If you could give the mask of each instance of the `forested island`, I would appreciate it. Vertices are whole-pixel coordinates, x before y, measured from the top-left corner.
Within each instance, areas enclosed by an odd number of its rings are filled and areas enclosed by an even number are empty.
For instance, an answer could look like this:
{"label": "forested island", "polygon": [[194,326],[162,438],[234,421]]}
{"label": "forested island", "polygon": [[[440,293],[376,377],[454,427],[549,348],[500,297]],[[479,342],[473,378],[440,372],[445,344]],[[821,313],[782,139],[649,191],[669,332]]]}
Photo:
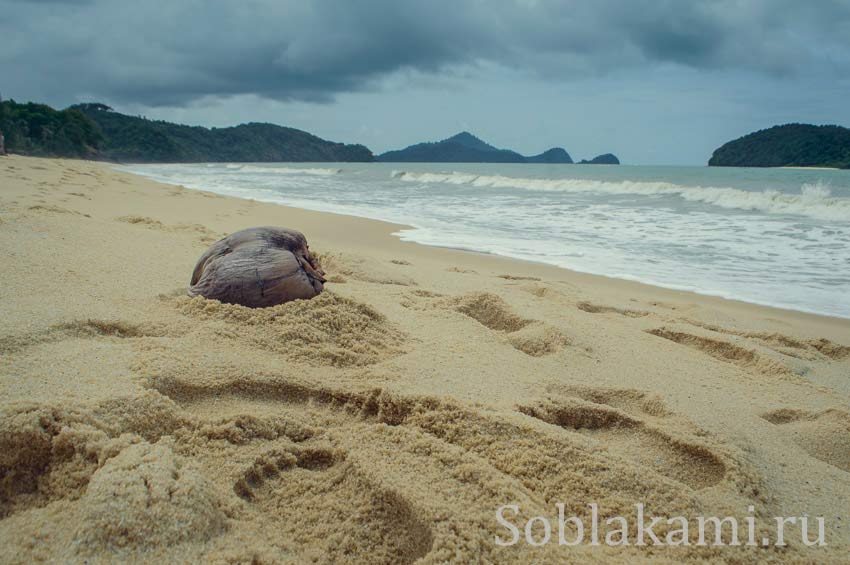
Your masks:
{"label": "forested island", "polygon": [[715,150],[708,163],[709,166],[767,167],[813,167],[850,168],[850,129],[835,125],[814,125],[794,123],[776,126],[749,134],[727,143]]}
{"label": "forested island", "polygon": [[562,148],[552,148],[538,155],[526,157],[514,151],[496,148],[468,132],[464,131],[446,139],[436,142],[425,142],[409,146],[404,149],[389,151],[378,156],[378,161],[391,162],[398,162],[495,163],[573,163],[572,157]]}
{"label": "forested island", "polygon": [[595,164],[616,165],[620,165],[619,159],[614,155],[610,153],[606,153],[595,157],[589,160],[581,160],[578,164]]}
{"label": "forested island", "polygon": [[225,128],[211,128],[183,125],[121,114],[102,104],[92,103],[75,105],[63,110],[57,110],[46,105],[29,102],[22,104],[10,100],[0,102],[0,130],[5,136],[6,151],[36,156],[85,158],[121,162],[155,163],[160,162],[322,162],[374,161],[374,156],[366,146],[331,142],[301,130],[265,123],[251,123]]}

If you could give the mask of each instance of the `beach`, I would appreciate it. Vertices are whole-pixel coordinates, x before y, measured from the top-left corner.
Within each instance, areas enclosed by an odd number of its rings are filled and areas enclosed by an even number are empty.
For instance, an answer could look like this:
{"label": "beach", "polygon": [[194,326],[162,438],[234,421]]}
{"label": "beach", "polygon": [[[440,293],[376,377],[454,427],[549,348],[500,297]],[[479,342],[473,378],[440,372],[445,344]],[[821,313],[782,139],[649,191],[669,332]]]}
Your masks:
{"label": "beach", "polygon": [[[845,561],[850,550],[850,321],[651,286],[487,254],[419,245],[393,236],[405,226],[242,199],[155,182],[96,162],[0,156],[0,236],[5,253],[0,278],[0,558],[3,562],[145,560],[236,562],[607,562],[709,560],[722,562]],[[185,295],[194,262],[212,242],[239,229],[267,225],[302,230],[327,274],[326,291],[315,299],[255,310]],[[522,533],[527,520],[540,515],[558,523],[558,505],[584,521],[621,517],[634,524],[638,505],[657,516],[754,518],[754,546],[699,545],[693,528],[679,545],[527,543],[500,545],[512,532],[496,519],[499,507],[515,506],[506,514]],[[785,545],[775,545],[774,517],[808,517],[812,539],[815,517],[824,517],[826,545],[808,547],[798,525],[785,527]],[[662,522],[654,531],[663,540],[675,528]],[[540,519],[530,530],[538,541],[544,534]]]}
{"label": "beach", "polygon": [[594,167],[540,164],[435,163],[202,163],[130,165],[119,169],[172,185],[310,210],[363,217],[402,225],[395,234],[403,241],[473,251],[548,264],[576,271],[776,307],[850,319],[850,306],[843,298],[850,293],[850,277],[835,265],[850,264],[850,176],[841,171],[627,165]]}

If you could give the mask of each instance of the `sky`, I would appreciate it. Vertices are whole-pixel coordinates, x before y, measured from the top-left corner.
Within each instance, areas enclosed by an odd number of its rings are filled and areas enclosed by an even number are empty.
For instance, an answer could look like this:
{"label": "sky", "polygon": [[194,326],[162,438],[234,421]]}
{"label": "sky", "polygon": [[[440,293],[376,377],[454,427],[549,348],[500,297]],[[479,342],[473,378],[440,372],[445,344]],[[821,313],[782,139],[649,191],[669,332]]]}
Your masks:
{"label": "sky", "polygon": [[0,95],[20,101],[34,100],[61,107],[80,102],[103,102],[124,113],[190,124],[221,127],[249,121],[275,123],[306,130],[329,140],[364,144],[376,153],[445,138],[465,129],[494,145],[532,155],[561,145],[577,160],[611,151],[628,164],[704,165],[717,146],[752,131],[787,122],[850,125],[850,0],[253,0],[0,0]]}

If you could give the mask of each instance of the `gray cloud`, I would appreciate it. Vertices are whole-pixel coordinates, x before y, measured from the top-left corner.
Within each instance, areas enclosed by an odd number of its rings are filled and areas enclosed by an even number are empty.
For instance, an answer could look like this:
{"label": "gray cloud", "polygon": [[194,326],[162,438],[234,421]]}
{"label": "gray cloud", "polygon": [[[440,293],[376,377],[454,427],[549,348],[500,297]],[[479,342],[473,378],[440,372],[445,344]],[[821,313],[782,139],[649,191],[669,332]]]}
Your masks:
{"label": "gray cloud", "polygon": [[31,2],[0,0],[0,39],[0,87],[16,97],[61,102],[82,98],[103,99],[129,104],[181,106],[210,96],[224,97],[250,93],[276,100],[330,101],[336,94],[373,88],[377,80],[405,69],[427,74],[494,64],[527,71],[548,79],[567,80],[579,75],[670,64],[701,69],[729,69],[755,73],[846,72],[850,66],[850,5],[842,1],[800,2],[796,0],[716,0],[697,3],[668,0],[577,0],[573,2],[523,0],[482,2],[474,0],[363,0],[358,2],[322,0],[169,1],[61,0]]}

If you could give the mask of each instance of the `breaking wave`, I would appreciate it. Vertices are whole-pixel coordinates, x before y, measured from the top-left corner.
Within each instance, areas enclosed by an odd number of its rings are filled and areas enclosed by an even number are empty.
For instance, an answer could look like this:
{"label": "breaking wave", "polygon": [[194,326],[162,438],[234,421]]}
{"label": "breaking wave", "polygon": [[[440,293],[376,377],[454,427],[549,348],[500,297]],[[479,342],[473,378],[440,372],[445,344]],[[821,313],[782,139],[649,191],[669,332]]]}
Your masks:
{"label": "breaking wave", "polygon": [[392,171],[392,177],[401,181],[425,183],[443,183],[476,187],[511,188],[534,191],[603,193],[625,195],[668,195],[677,196],[689,202],[698,202],[729,209],[761,212],[771,214],[791,214],[832,221],[850,221],[850,199],[832,196],[829,187],[821,183],[803,184],[799,194],[791,194],[769,189],[761,191],[750,191],[727,187],[688,187],[665,182],[623,181],[616,182],[581,179],[569,179],[521,178],[498,175],[480,175],[456,172],[438,173],[420,173],[404,171]]}
{"label": "breaking wave", "polygon": [[240,172],[268,174],[295,175],[333,176],[341,173],[343,169],[335,168],[306,168],[284,167],[254,166],[250,165],[245,165],[240,168]]}

